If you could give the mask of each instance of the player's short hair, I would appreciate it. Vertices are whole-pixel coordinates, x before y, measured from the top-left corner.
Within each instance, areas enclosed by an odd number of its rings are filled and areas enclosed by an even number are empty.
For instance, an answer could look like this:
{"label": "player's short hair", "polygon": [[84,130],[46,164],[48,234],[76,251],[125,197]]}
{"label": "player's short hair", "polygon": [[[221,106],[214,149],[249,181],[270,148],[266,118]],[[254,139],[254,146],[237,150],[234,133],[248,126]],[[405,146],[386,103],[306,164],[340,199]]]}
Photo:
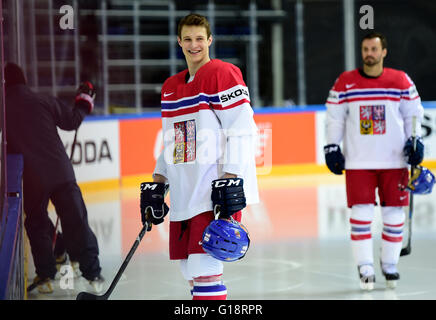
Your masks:
{"label": "player's short hair", "polygon": [[379,38],[381,42],[382,48],[382,49],[386,49],[387,47],[387,42],[386,37],[382,34],[378,32],[371,32],[367,34],[362,38],[362,42],[361,42],[362,44],[364,40],[368,39]]}
{"label": "player's short hair", "polygon": [[199,14],[192,13],[182,18],[178,25],[178,37],[181,38],[181,33],[183,26],[201,26],[205,27],[207,35],[207,38],[209,38],[211,34],[210,25],[207,19],[203,16]]}

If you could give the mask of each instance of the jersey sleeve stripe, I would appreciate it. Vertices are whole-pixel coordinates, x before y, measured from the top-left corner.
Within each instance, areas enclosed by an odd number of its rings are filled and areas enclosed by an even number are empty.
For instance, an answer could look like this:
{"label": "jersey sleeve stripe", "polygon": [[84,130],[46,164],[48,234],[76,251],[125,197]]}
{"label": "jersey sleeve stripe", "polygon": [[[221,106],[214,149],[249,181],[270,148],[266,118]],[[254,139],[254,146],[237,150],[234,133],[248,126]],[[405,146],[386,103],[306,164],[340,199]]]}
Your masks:
{"label": "jersey sleeve stripe", "polygon": [[[343,99],[337,102],[335,102],[327,100],[327,104],[339,105],[345,103],[353,102],[358,101],[380,100],[385,100],[398,101],[402,100],[398,97],[386,96],[371,96],[367,97],[357,97],[353,98]],[[412,99],[404,98],[402,99],[410,100]]]}
{"label": "jersey sleeve stripe", "polygon": [[200,103],[200,104],[190,107],[176,110],[166,111],[162,109],[162,110],[161,114],[163,118],[169,118],[198,112],[200,110],[211,110],[209,104],[204,103]]}
{"label": "jersey sleeve stripe", "polygon": [[225,106],[225,107],[220,104],[218,105],[214,105],[214,109],[217,110],[226,110],[234,108],[239,106],[245,103],[251,104],[249,103],[251,102],[247,99],[242,99],[232,104]]}
{"label": "jersey sleeve stripe", "polygon": [[344,98],[346,98],[354,96],[360,96],[381,95],[387,95],[400,97],[402,93],[405,93],[402,91],[398,90],[394,90],[390,89],[392,90],[354,90],[346,92],[343,92],[339,93],[339,99]]}
{"label": "jersey sleeve stripe", "polygon": [[181,108],[186,107],[190,107],[194,105],[198,104],[202,102],[208,103],[210,102],[215,103],[219,103],[220,101],[219,96],[217,95],[208,95],[203,93],[199,94],[199,95],[178,100],[173,101],[167,100],[163,100],[161,104],[162,108],[163,109],[168,110],[172,110]]}
{"label": "jersey sleeve stripe", "polygon": [[[202,102],[197,105],[189,107],[182,108],[174,110],[164,110],[163,108],[161,114],[163,118],[168,118],[175,117],[188,114],[195,113],[201,110],[212,110],[210,105],[206,103]],[[213,105],[213,109],[217,111],[221,111],[231,109],[239,106],[244,104],[245,103],[251,103],[246,99],[241,99],[241,100],[225,107],[219,104]]]}

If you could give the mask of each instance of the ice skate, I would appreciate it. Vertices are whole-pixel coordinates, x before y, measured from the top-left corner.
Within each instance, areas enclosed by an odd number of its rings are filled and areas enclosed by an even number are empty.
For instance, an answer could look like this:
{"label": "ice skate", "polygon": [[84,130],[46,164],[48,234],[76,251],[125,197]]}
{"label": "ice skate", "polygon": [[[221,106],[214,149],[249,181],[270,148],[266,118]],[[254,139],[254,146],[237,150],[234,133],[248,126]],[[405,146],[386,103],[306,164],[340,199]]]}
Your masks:
{"label": "ice skate", "polygon": [[37,288],[39,293],[43,293],[46,294],[53,293],[53,286],[52,281],[50,278],[42,279],[38,276],[37,275],[34,279],[34,280],[32,285],[36,285]]}
{"label": "ice skate", "polygon": [[78,278],[82,275],[81,274],[79,267],[79,262],[75,261],[70,261],[71,266],[73,269],[74,274],[74,278]]}
{"label": "ice skate", "polygon": [[373,265],[371,264],[366,264],[368,265],[364,265],[358,266],[358,271],[360,279],[360,288],[363,290],[370,291],[374,289],[375,278],[375,274]]}
{"label": "ice skate", "polygon": [[101,293],[103,290],[103,284],[105,280],[101,275],[97,275],[93,280],[88,280],[89,284],[92,288],[93,292],[97,294]]}
{"label": "ice skate", "polygon": [[391,264],[381,263],[381,266],[382,272],[386,279],[386,284],[387,288],[392,289],[396,288],[397,282],[398,279],[399,281],[400,276],[397,269],[396,264]]}
{"label": "ice skate", "polygon": [[64,253],[62,254],[58,256],[57,255],[55,259],[56,261],[56,268],[58,272],[59,272],[62,265],[66,264],[67,260],[67,255],[68,254]]}

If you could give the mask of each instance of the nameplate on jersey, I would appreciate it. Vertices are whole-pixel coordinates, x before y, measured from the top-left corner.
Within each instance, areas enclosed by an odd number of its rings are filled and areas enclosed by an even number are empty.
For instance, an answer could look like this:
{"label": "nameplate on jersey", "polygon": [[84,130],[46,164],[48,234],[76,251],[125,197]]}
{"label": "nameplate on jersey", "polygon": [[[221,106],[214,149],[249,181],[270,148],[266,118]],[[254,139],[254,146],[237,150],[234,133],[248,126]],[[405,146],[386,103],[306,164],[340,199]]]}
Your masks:
{"label": "nameplate on jersey", "polygon": [[386,109],[385,105],[359,105],[360,111],[360,133],[363,135],[380,135],[386,133]]}
{"label": "nameplate on jersey", "polygon": [[174,164],[190,162],[194,161],[196,158],[196,127],[195,120],[188,120],[174,123],[175,140],[174,151]]}
{"label": "nameplate on jersey", "polygon": [[236,106],[241,104],[245,102],[250,103],[250,101],[249,92],[247,87],[242,85],[238,85],[231,88],[221,92],[219,92],[219,97],[223,108],[228,108]]}

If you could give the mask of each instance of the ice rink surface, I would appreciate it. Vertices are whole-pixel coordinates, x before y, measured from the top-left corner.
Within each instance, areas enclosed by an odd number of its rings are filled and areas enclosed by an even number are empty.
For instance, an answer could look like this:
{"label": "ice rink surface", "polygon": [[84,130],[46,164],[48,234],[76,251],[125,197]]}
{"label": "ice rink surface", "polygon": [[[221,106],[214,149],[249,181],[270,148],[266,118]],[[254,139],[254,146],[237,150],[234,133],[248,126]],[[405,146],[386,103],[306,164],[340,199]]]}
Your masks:
{"label": "ice rink surface", "polygon": [[[344,176],[324,175],[303,175],[268,177],[259,177],[260,197],[262,202],[244,209],[243,222],[250,232],[251,244],[246,256],[242,261],[224,264],[224,283],[228,288],[228,300],[436,300],[436,194],[415,196],[415,211],[413,220],[412,254],[400,258],[399,269],[401,277],[395,290],[387,289],[379,267],[379,251],[381,239],[381,218],[378,206],[372,228],[376,274],[376,288],[370,292],[360,291],[357,270],[352,258],[348,222],[350,211],[346,206]],[[180,274],[178,262],[168,260],[168,220],[146,234],[110,298],[120,300],[191,300],[189,287]],[[106,280],[104,291],[107,289],[141,229],[139,209],[139,185],[138,188],[122,188],[114,190],[88,191],[84,193],[90,224],[99,241],[102,273]],[[54,281],[55,292],[51,294],[38,294],[36,289],[28,294],[28,300],[73,300],[79,292],[91,290],[86,281],[82,277],[64,279]],[[34,268],[30,257],[29,268],[29,281],[33,280]],[[50,216],[54,219],[54,211],[50,210]]]}

